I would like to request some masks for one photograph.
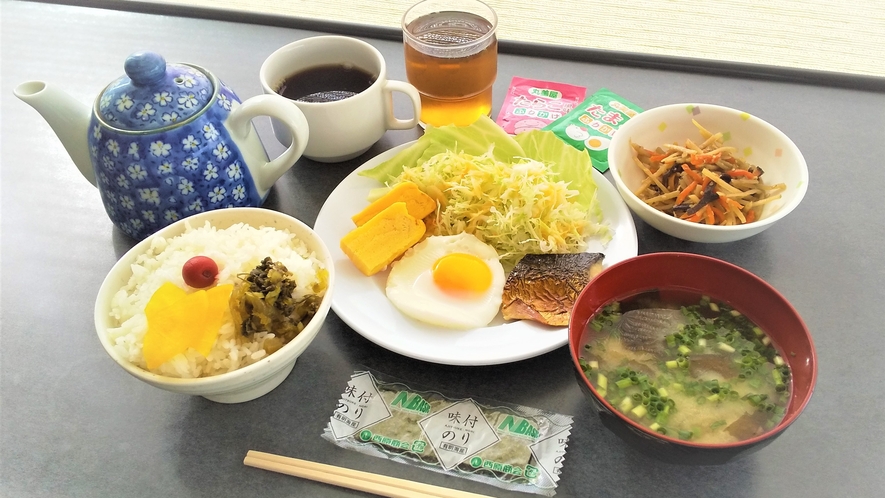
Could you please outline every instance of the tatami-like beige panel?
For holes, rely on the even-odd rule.
[[[548,0],[487,0],[499,15],[499,38],[503,39],[590,48],[760,64],[880,76],[885,76],[885,0]],[[393,27],[398,27],[401,15],[415,1],[411,0],[154,0],[154,2],[257,12],[276,15]]]

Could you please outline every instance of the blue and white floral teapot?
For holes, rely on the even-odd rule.
[[[242,103],[235,94],[209,71],[191,64],[168,64],[160,54],[141,52],[127,57],[124,67],[126,73],[106,87],[90,109],[60,90],[42,81],[25,82],[15,89],[15,95],[39,111],[57,134],[82,174],[98,188],[107,213],[118,227],[133,238],[140,239],[177,220],[202,211],[237,206],[260,206],[271,187],[300,157],[308,141],[308,124],[300,110],[281,96],[261,94]],[[271,162],[250,120],[261,115],[271,116],[287,126],[294,138],[291,147]]]

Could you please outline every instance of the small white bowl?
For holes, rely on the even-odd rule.
[[[696,242],[717,243],[736,241],[760,233],[791,212],[802,200],[808,188],[808,171],[806,161],[794,143],[776,127],[759,118],[742,111],[716,105],[682,103],[653,108],[637,115],[617,130],[611,141],[608,153],[609,166],[617,188],[628,207],[649,225],[674,237]],[[759,219],[747,224],[735,226],[713,226],[681,220],[650,207],[633,193],[647,176],[634,164],[630,141],[652,150],[666,143],[677,143],[681,145],[689,138],[699,144],[700,135],[692,119],[712,133],[721,132],[729,134],[725,144],[737,148],[736,155],[762,168],[764,172],[763,180],[768,184],[785,183],[786,189],[779,200],[770,202],[765,206]]]
[[[324,242],[304,223],[283,213],[261,208],[229,208],[204,212],[178,221],[164,228],[139,243],[126,253],[112,268],[100,287],[96,301],[94,317],[98,337],[107,352],[122,368],[135,377],[153,386],[173,392],[201,396],[220,403],[240,403],[260,397],[278,386],[291,372],[297,359],[318,334],[330,309],[335,277],[335,268],[330,254]],[[243,223],[256,227],[264,226],[287,230],[301,240],[323,263],[328,273],[328,286],[317,312],[301,333],[279,350],[252,364],[231,372],[209,377],[190,379],[171,378],[149,372],[131,363],[116,352],[108,337],[107,330],[117,325],[110,314],[112,296],[127,283],[132,274],[131,264],[148,249],[154,237],[161,236],[169,238],[184,233],[186,221],[193,227],[202,226],[207,221],[217,228],[226,228],[237,223]]]

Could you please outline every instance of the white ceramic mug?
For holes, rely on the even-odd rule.
[[[353,96],[340,100],[328,102],[314,102],[290,101],[300,109],[307,119],[309,127],[309,139],[303,155],[313,160],[323,162],[338,162],[354,158],[369,149],[388,130],[410,129],[417,126],[420,115],[420,95],[413,86],[405,82],[387,79],[386,64],[381,53],[373,46],[358,39],[341,36],[318,36],[298,40],[277,50],[266,59],[260,70],[260,80],[265,94],[276,94],[285,80],[293,75],[314,67],[338,64],[357,67],[375,76],[375,80],[368,88]],[[413,106],[413,118],[405,120],[399,119],[393,113],[393,94],[396,90],[408,96]],[[274,133],[278,141],[286,147],[291,143],[291,131],[272,119]]]

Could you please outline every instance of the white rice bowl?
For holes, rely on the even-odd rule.
[[[166,282],[170,282],[185,290],[193,290],[184,283],[181,271],[185,262],[192,257],[200,255],[212,258],[219,268],[217,284],[236,283],[239,274],[248,273],[267,257],[286,266],[296,283],[295,299],[300,299],[320,284],[319,270],[329,270],[321,259],[289,230],[270,227],[257,228],[241,222],[224,229],[215,228],[208,220],[201,226],[192,226],[186,219],[184,233],[168,238],[157,236],[152,238],[148,249],[137,257],[131,267],[132,274],[127,283],[112,296],[110,304],[110,316],[120,326],[108,328],[106,332],[113,349],[119,357],[145,370],[147,366],[142,353],[143,338],[147,330],[147,322],[144,312],[145,306],[158,288]],[[231,372],[256,362],[268,355],[263,347],[266,340],[275,336],[271,333],[257,333],[246,339],[236,329],[228,309],[214,346],[207,358],[191,348],[151,371],[159,375],[178,378],[192,378],[212,376]]]

